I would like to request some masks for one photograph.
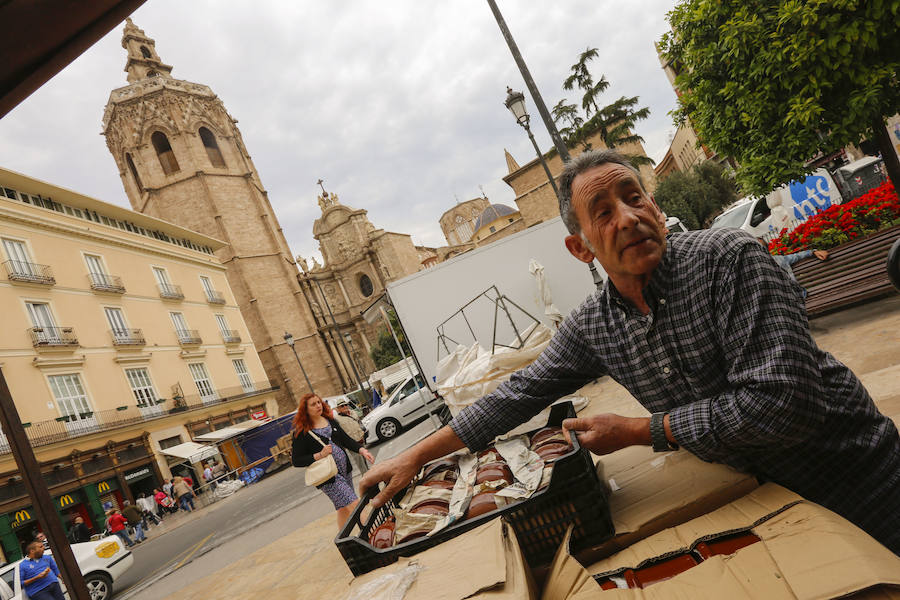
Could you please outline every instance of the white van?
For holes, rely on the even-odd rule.
[[[784,228],[791,230],[800,223],[831,206],[842,202],[842,197],[839,190],[831,176],[826,170],[819,168],[802,181],[789,183],[778,188],[765,197],[756,197],[744,198],[717,217],[709,228],[733,227],[742,229],[757,237],[769,238],[779,233]],[[777,207],[783,210],[772,209]]]

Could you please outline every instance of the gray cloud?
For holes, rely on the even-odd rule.
[[[210,85],[236,119],[293,251],[307,256],[319,250],[310,232],[319,210],[315,201],[318,177],[349,206],[367,209],[375,226],[412,234],[417,244],[438,245],[444,243],[436,219],[456,201],[480,195],[480,185],[492,201],[514,205],[512,190],[500,179],[507,173],[502,149],[506,147],[522,165],[533,157],[533,148],[502,104],[507,84],[524,91],[524,84],[486,4],[481,0],[446,2],[270,2],[238,3],[153,0],[134,13],[133,21],[155,40],[161,59],[174,66],[173,76]],[[667,148],[675,97],[660,67],[652,44],[666,29],[664,16],[675,0],[647,0],[627,2],[574,0],[541,5],[521,0],[498,3],[549,107],[568,94],[560,86],[577,54],[590,45],[601,49],[593,72],[606,75],[612,84],[605,97],[609,102],[621,95],[638,95],[653,115],[638,127],[649,155],[659,160]],[[120,26],[0,121],[0,165],[122,206],[129,206],[113,161],[99,132],[101,115],[111,89],[126,85]],[[543,149],[551,145],[529,98],[535,133]]]

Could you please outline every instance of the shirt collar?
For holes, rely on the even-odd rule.
[[[671,236],[669,236],[664,254],[660,262],[655,269],[647,285],[643,290],[644,297],[654,314],[660,299],[666,299],[670,287],[674,262]],[[636,307],[621,295],[611,280],[607,277],[604,286],[610,303],[626,311],[635,311]]]

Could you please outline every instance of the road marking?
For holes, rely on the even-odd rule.
[[[185,564],[200,548],[208,540],[216,533],[212,533],[207,536],[190,549],[188,550],[188,554],[175,566],[172,569],[173,572]]]
[[[181,567],[193,554],[197,552],[204,543],[216,534],[214,533],[203,538],[200,542],[188,549],[178,554],[173,559],[159,567],[128,588],[119,592],[119,595],[123,595],[127,592],[142,584],[159,572],[166,569],[181,557],[185,556],[178,564],[170,569],[170,573]]]

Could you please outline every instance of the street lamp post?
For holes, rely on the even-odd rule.
[[[302,373],[309,388],[310,392],[315,393],[313,387],[297,352],[295,346],[295,342],[293,337],[291,333],[285,331],[284,338],[285,342],[290,346],[301,369]]]
[[[525,103],[525,98],[522,92],[514,91],[509,87],[507,87],[508,95],[504,103],[514,116],[518,124],[524,128],[534,148],[540,162],[547,176],[547,177],[558,203],[560,199],[560,194],[554,178],[532,133],[530,127],[530,116],[527,111]],[[600,287],[604,283],[592,261],[587,264],[593,280],[596,287]]]

